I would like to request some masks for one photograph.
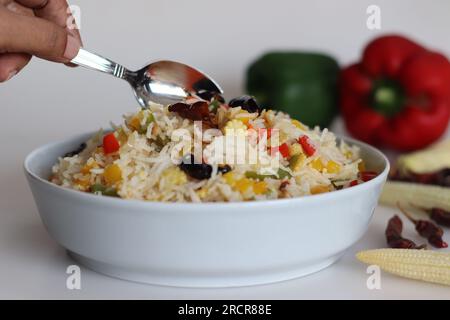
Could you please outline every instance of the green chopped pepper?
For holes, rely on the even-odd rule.
[[[322,127],[327,127],[337,114],[337,83],[339,72],[338,63],[332,57],[319,53],[297,52],[272,52],[264,55],[252,64],[247,71],[247,80],[246,85],[248,93],[254,96],[263,107],[277,109],[288,113],[293,117],[310,126],[318,125]]]
[[[119,196],[116,189],[111,187],[107,187],[101,184],[95,184],[91,186],[90,189],[92,193],[99,193],[105,196],[118,197],[120,197]]]
[[[257,180],[263,180],[267,178],[284,180],[282,179],[287,178],[291,178],[292,176],[289,172],[280,168],[279,168],[276,175],[272,174],[273,175],[266,175],[258,174],[257,172],[253,171],[249,171],[245,172],[246,179],[247,178]]]

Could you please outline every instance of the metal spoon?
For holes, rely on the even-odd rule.
[[[223,91],[215,81],[203,73],[191,67],[181,63],[170,61],[160,61],[152,63],[137,71],[130,71],[123,66],[101,56],[90,52],[84,49],[80,49],[77,55],[71,62],[77,65],[96,70],[106,73],[127,81],[132,87],[136,98],[142,107],[146,107],[152,102],[166,105],[181,101],[193,94],[197,94],[203,91],[207,91],[215,93],[223,93]]]

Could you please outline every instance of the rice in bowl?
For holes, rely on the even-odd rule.
[[[376,173],[366,172],[357,148],[338,141],[335,135],[326,129],[309,128],[286,114],[270,110],[261,110],[253,99],[245,96],[231,101],[227,104],[218,96],[207,99],[194,98],[171,106],[152,104],[146,109],[141,109],[124,117],[124,122],[107,133],[101,131],[78,149],[58,159],[52,170],[51,182],[64,187],[106,196],[153,201],[176,202],[223,202],[290,198],[328,192],[353,186],[372,178]]]

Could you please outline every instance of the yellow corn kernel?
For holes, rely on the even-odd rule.
[[[311,165],[312,168],[318,170],[316,171],[322,172],[324,168],[324,166],[322,160],[319,158],[317,158],[313,160],[310,165]]]
[[[330,190],[329,186],[325,185],[316,185],[310,189],[311,194],[317,194],[329,192]]]
[[[267,192],[267,183],[264,181],[256,181],[258,182],[254,182],[253,186],[253,190],[255,194],[260,195],[258,194],[263,194]]]
[[[88,178],[86,179],[76,179],[74,182],[78,187],[81,190],[87,190],[90,185],[90,179]]]
[[[207,188],[202,188],[200,189],[196,192],[199,197],[200,198],[202,199],[206,197],[208,189],[207,191]]]
[[[307,127],[299,121],[294,119],[293,118],[292,123],[293,125],[298,128],[302,130],[307,130]]]
[[[100,167],[99,166],[95,160],[90,159],[91,161],[87,160],[89,161],[80,169],[80,173],[85,174],[89,174],[91,169],[96,168]]]
[[[233,172],[229,172],[225,174],[224,173],[223,178],[224,178],[226,183],[231,186],[233,187],[235,185],[236,181],[235,176]]]
[[[130,127],[135,130],[139,130],[141,121],[138,116],[135,116],[130,120],[129,125]]]
[[[120,181],[122,177],[122,173],[120,167],[116,164],[112,164],[108,166],[107,166],[104,171],[104,178],[107,184],[114,184],[119,181]]]
[[[361,172],[366,170],[365,162],[362,160],[358,163],[358,170]]]
[[[166,169],[162,174],[162,176],[169,184],[174,185],[181,185],[186,183],[187,181],[187,177],[185,173],[178,167],[173,167]]]
[[[247,178],[240,178],[242,179],[237,180],[235,184],[235,186],[236,190],[242,193],[243,193],[250,187],[251,187],[253,183],[252,180],[251,180]]]
[[[289,155],[292,156],[296,155],[304,153],[303,152],[303,150],[300,144],[298,143],[293,143],[293,144],[289,146]]]
[[[225,134],[228,135],[242,134],[246,132],[244,131],[247,130],[247,126],[239,119],[233,119],[229,121],[228,121],[225,126],[224,129]]]
[[[289,161],[289,165],[291,169],[291,170],[295,172],[300,170],[303,165],[305,160],[306,160],[306,155],[302,153],[298,154],[296,154],[291,157]]]
[[[331,160],[327,162],[327,167],[326,165],[327,173],[333,174],[338,173],[339,173],[341,169],[341,166],[337,163],[332,160]]]
[[[371,265],[378,265],[382,270],[402,277],[441,284],[450,286],[450,253],[445,253],[428,250],[394,249],[377,249],[358,252],[356,258],[364,263]]]

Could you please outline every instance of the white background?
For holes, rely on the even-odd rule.
[[[2,122],[0,126],[0,298],[434,298],[450,298],[450,289],[384,275],[381,291],[370,291],[365,288],[365,267],[354,260],[354,253],[359,249],[385,246],[383,234],[386,220],[395,211],[379,207],[368,233],[338,264],[324,271],[305,278],[272,285],[249,288],[214,290],[198,290],[155,287],[116,280],[82,269],[82,291],[70,291],[65,288],[65,269],[72,262],[47,234],[41,224],[22,171],[22,162],[26,154],[39,145],[107,125],[110,120],[119,121],[122,113],[134,110],[136,103],[127,84],[108,76],[78,68],[71,69],[64,66],[34,59],[28,67],[11,81],[0,85],[0,109]],[[111,58],[133,69],[157,59],[174,59],[196,66],[213,76],[224,88],[228,99],[242,93],[246,66],[266,50],[277,49],[320,50],[334,55],[343,66],[356,60],[365,42],[381,33],[402,32],[431,47],[437,48],[450,56],[450,2],[445,0],[421,1],[384,1],[346,0],[342,1],[248,0],[170,0],[134,1],[110,0],[80,0],[71,2],[81,7],[81,30],[86,48]],[[381,6],[382,31],[371,31],[366,28],[366,8],[370,3]],[[409,230],[407,235],[414,237],[414,232]]]

